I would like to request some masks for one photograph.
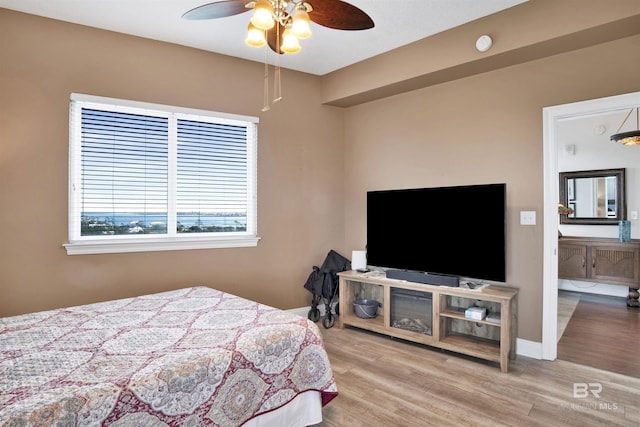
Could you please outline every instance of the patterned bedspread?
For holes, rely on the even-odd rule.
[[[144,296],[0,319],[0,426],[88,425],[133,426],[238,426],[257,415],[281,407],[301,393],[310,390],[321,391],[324,405],[338,394],[320,334],[315,324],[305,318],[205,287],[195,287]]]

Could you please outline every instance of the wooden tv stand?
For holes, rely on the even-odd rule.
[[[391,279],[387,279],[385,274],[377,272],[361,273],[353,271],[339,272],[339,292],[340,314],[337,319],[337,327],[351,326],[471,356],[498,363],[502,372],[508,372],[509,359],[515,359],[517,293],[517,289],[505,286],[487,285],[474,290],[463,287],[436,286]],[[361,318],[354,313],[353,302],[360,299],[377,300],[381,305],[375,318]],[[487,320],[477,320],[466,318],[464,310],[470,306],[486,307],[491,312],[501,314],[499,323]],[[416,309],[420,311],[424,321],[418,320],[413,324],[431,323],[430,327],[418,332],[405,326]],[[404,303],[404,294],[417,294],[414,302]],[[392,304],[392,295],[397,296]]]

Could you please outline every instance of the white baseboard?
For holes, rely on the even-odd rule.
[[[558,279],[558,289],[563,290],[609,296],[620,297],[628,297],[628,288],[625,286],[615,285],[592,282],[585,282],[576,280]]]
[[[540,360],[542,359],[542,342],[535,342],[517,338],[516,341],[516,354],[522,356],[528,357]]]
[[[309,307],[303,307],[287,310],[285,311],[304,317],[308,317],[308,314],[311,308],[311,306],[307,306]],[[320,317],[324,317],[326,312],[325,308],[325,304],[323,303],[324,304],[320,304],[316,307],[319,309],[320,313]],[[332,312],[335,313],[335,307],[337,303],[338,302],[334,302],[331,305]]]

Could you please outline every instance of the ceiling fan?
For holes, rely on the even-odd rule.
[[[328,28],[342,30],[363,30],[373,28],[375,23],[364,11],[342,0],[258,0],[254,1],[240,0],[224,0],[203,5],[188,11],[182,17],[189,20],[201,20],[223,18],[253,10],[254,14],[249,24],[246,43],[257,48],[267,43],[273,51],[279,53],[295,53],[301,49],[297,39],[308,38],[311,34],[309,26],[310,21]]]

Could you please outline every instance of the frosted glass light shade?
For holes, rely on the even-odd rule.
[[[247,37],[245,40],[246,44],[252,47],[263,47],[266,43],[265,34],[264,30],[259,29],[250,23],[248,27]]]
[[[298,9],[294,14],[292,20],[291,30],[295,35],[299,39],[305,39],[311,36],[310,21],[308,14],[304,9]]]
[[[275,23],[273,16],[273,9],[269,1],[265,0],[259,0],[256,4],[254,10],[254,14],[251,19],[251,23],[256,27],[263,30],[267,30],[272,29]]]
[[[281,46],[281,50],[286,53],[294,54],[300,51],[301,47],[297,38],[291,31],[290,29],[286,29],[283,35],[283,41]]]

